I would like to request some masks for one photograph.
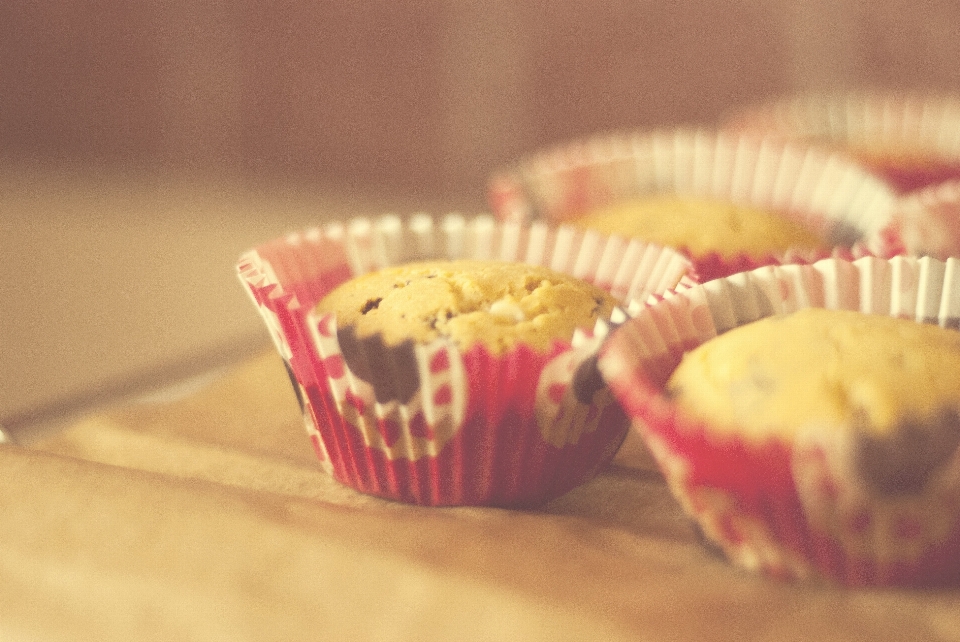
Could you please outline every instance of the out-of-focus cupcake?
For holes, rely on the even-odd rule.
[[[944,260],[950,257],[960,257],[960,180],[951,180],[913,191],[900,199],[891,227],[894,231],[892,236],[901,239],[903,252],[921,256],[931,256]]]
[[[595,369],[596,353],[607,325],[594,334],[594,321],[608,318],[616,303],[643,299],[690,280],[691,263],[673,250],[572,229],[497,223],[492,217],[447,217],[439,221],[420,215],[405,220],[392,216],[335,223],[265,244],[243,255],[237,268],[291,373],[313,445],[323,464],[336,479],[363,492],[418,504],[528,506],[554,498],[594,476],[613,456],[627,432],[628,422]]]
[[[883,254],[896,245],[887,226],[897,201],[891,187],[843,155],[769,136],[690,129],[674,129],[600,136],[543,151],[492,177],[489,198],[498,217],[504,220],[540,219],[595,227],[607,232],[680,248],[692,258],[703,281],[764,265],[785,262],[810,262],[834,253],[852,258],[866,253]]]
[[[852,262],[829,258],[810,265],[769,266],[678,291],[639,312],[607,340],[598,366],[657,460],[673,492],[706,538],[736,564],[780,577],[818,579],[850,585],[929,585],[960,581],[960,385],[954,375],[960,364],[960,261],[899,256],[886,261],[870,256]]]
[[[960,177],[960,96],[913,93],[861,92],[802,95],[744,109],[732,115],[728,123],[733,129],[777,134],[785,137],[817,143],[846,152],[885,179],[900,192],[906,192]]]

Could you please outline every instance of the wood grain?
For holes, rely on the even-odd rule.
[[[330,480],[314,462],[287,378],[276,355],[268,354],[247,363],[198,392],[170,402],[129,404],[88,418],[30,448],[0,447],[0,528],[5,543],[0,549],[0,638],[13,631],[54,639],[212,639],[325,639],[726,640],[949,640],[960,635],[960,589],[931,592],[846,590],[832,587],[786,584],[738,571],[703,550],[637,441],[631,439],[602,476],[534,512],[473,508],[424,509],[362,496]]]

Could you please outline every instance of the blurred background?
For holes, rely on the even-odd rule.
[[[954,88],[960,79],[959,5],[949,0],[910,2],[903,0],[705,0],[668,3],[651,0],[525,2],[494,0],[360,2],[332,1],[225,2],[194,0],[142,3],[131,0],[7,0],[0,11],[0,145],[7,158],[93,164],[130,170],[178,170],[258,181],[281,179],[440,197],[470,205],[483,204],[483,185],[491,168],[542,145],[601,130],[688,122],[709,123],[738,105],[805,88],[860,86]]]
[[[734,108],[806,89],[845,88],[960,90],[960,4],[949,0],[747,0],[556,2],[405,0],[386,2],[172,0],[156,4],[122,0],[8,0],[0,5],[0,251],[7,269],[0,290],[0,424],[18,425],[173,376],[266,346],[266,335],[232,272],[239,251],[284,232],[332,217],[386,211],[484,210],[489,172],[541,147],[605,130],[716,122]]]

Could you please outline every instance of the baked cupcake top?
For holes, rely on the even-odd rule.
[[[591,327],[597,319],[609,317],[617,301],[609,293],[582,280],[543,267],[526,264],[494,261],[458,260],[411,263],[362,275],[343,284],[329,293],[315,308],[320,313],[336,313],[338,327],[351,327],[358,338],[381,334],[386,345],[396,345],[405,341],[427,342],[447,336],[463,350],[481,342],[495,353],[501,353],[520,343],[528,344],[538,350],[546,350],[554,340],[569,340],[577,327]]]
[[[635,237],[664,246],[685,248],[698,257],[714,251],[727,258],[738,254],[761,255],[784,252],[790,249],[816,249],[825,247],[826,243],[815,231],[787,217],[759,209],[718,200],[672,195],[663,195],[623,201],[593,210],[573,222],[579,226],[594,229],[606,234]]]
[[[960,380],[954,374],[960,370],[960,332],[898,318],[847,311],[812,308],[785,315],[770,317],[730,330],[686,353],[667,384],[667,391],[682,408],[722,431],[741,431],[754,436],[780,435],[787,438],[808,426],[854,431],[879,436],[889,435],[905,425],[936,427],[950,422],[953,432],[960,430]]]

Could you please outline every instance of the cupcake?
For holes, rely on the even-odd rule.
[[[691,264],[675,251],[634,241],[630,243],[568,228],[499,224],[490,217],[432,219],[423,215],[404,220],[390,216],[332,224],[265,244],[243,255],[237,268],[290,371],[305,416],[308,433],[322,464],[337,480],[360,491],[399,501],[430,505],[532,506],[556,497],[591,478],[610,460],[625,436],[629,423],[596,370],[596,353],[607,327],[596,321],[623,314],[619,307],[691,280]]]
[[[810,579],[850,585],[933,585],[960,581],[960,386],[951,375],[960,364],[960,299],[957,260],[905,257],[884,260],[866,256],[853,262],[830,258],[812,264],[768,267],[683,289],[647,307],[613,333],[604,348],[598,366],[657,460],[672,491],[708,541],[738,565],[785,578]]]
[[[371,341],[395,349],[406,342],[428,343],[444,336],[464,352],[481,343],[490,353],[501,354],[521,343],[541,352],[547,351],[555,340],[568,341],[578,327],[592,327],[599,318],[608,319],[618,302],[610,293],[585,281],[541,266],[511,262],[462,260],[409,263],[361,275],[337,287],[322,299],[315,308],[318,315],[334,314],[338,327],[338,338],[342,348],[348,343],[358,352]]]
[[[952,180],[913,191],[900,199],[891,227],[894,229],[894,236],[900,239],[903,253],[934,257],[944,260],[951,256],[960,257],[960,180]]]
[[[829,146],[846,152],[886,180],[900,192],[906,192],[960,177],[960,96],[908,93],[853,92],[800,96],[742,110],[730,117],[730,124],[734,129],[775,134]]]
[[[868,253],[881,254],[890,244],[884,237],[895,206],[895,195],[888,185],[843,156],[771,137],[688,129],[680,129],[598,137],[541,152],[491,179],[490,198],[495,211],[502,220],[540,219],[589,226],[610,233],[676,247],[692,258],[702,281],[764,265],[785,262],[810,262],[835,253],[850,258]]]
[[[593,229],[605,234],[639,238],[662,245],[685,248],[692,256],[701,257],[714,253],[727,260],[733,260],[739,255],[762,256],[772,253],[782,254],[792,250],[805,252],[828,251],[829,247],[823,235],[807,224],[771,212],[722,200],[664,195],[623,201],[592,209],[571,223],[585,229]]]

